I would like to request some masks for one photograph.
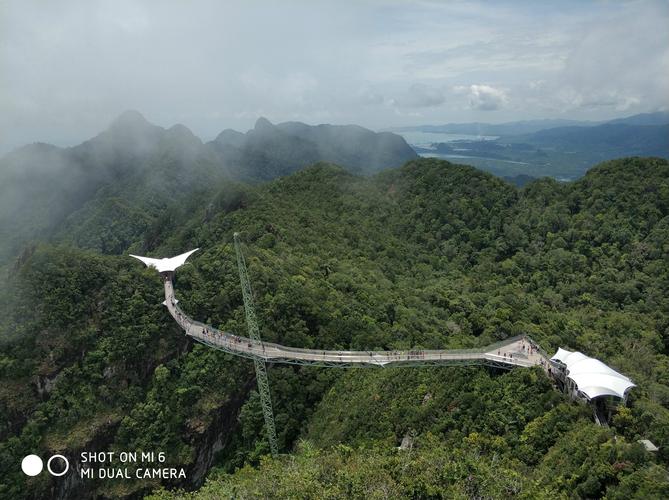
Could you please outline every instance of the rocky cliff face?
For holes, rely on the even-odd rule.
[[[225,448],[230,441],[232,436],[237,430],[239,425],[238,418],[240,408],[247,398],[249,391],[255,386],[255,380],[250,380],[237,395],[232,398],[227,404],[217,410],[212,422],[204,431],[196,443],[196,458],[189,471],[187,484],[189,488],[201,486],[214,461],[216,454]]]

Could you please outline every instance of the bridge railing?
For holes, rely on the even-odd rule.
[[[489,356],[491,360],[507,362],[511,360],[502,355],[495,355],[494,350],[500,350],[524,338],[543,355],[546,356],[537,344],[525,335],[517,335],[479,348],[449,349],[440,350],[426,349],[394,350],[384,351],[368,350],[360,351],[298,348],[262,341],[258,342],[246,337],[222,331],[209,325],[195,320],[188,316],[175,302],[171,302],[171,306],[177,314],[177,321],[188,335],[201,337],[190,329],[196,327],[211,334],[204,334],[205,338],[211,337],[209,342],[215,345],[221,342],[233,352],[242,352],[267,359],[280,358],[282,353],[299,355],[303,359],[324,359],[330,357],[338,357],[343,361],[368,355],[372,358],[376,357],[386,361],[411,361],[424,358],[435,359],[447,359],[453,357],[477,357],[482,359]],[[174,292],[171,283],[166,286],[168,293],[166,299],[170,301],[174,300]],[[534,364],[530,361],[513,358],[514,364]],[[265,351],[274,351],[269,354]]]
[[[427,349],[393,350],[386,351],[368,350],[357,351],[322,349],[309,349],[292,347],[264,341],[257,342],[249,338],[226,332],[192,319],[185,315],[180,309],[175,307],[185,322],[209,332],[214,336],[219,336],[232,345],[239,343],[252,346],[244,349],[262,352],[269,349],[281,352],[315,356],[320,355],[324,356],[355,357],[368,354],[374,356],[393,359],[402,358],[416,358],[422,355],[431,357],[442,356],[446,357],[468,355],[483,355],[495,349],[502,348],[513,343],[522,338],[522,336],[513,337],[481,348],[435,350]]]

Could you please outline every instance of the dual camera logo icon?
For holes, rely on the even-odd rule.
[[[69,469],[69,460],[64,456],[59,454],[55,454],[48,459],[46,467],[48,471],[52,476],[59,477],[65,475]],[[39,456],[31,454],[23,458],[21,465],[22,471],[29,476],[35,476],[41,473],[44,467],[42,459]]]

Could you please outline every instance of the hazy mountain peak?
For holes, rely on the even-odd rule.
[[[254,130],[259,131],[270,130],[274,128],[274,125],[267,119],[263,117],[260,117],[256,122],[254,128]]]
[[[127,110],[122,113],[114,120],[112,122],[109,129],[118,128],[123,128],[143,126],[148,126],[152,125],[145,118],[141,113],[135,110]]]
[[[220,144],[228,144],[238,146],[242,145],[244,141],[246,136],[242,133],[238,131],[229,128],[222,131],[216,138],[213,142]]]
[[[656,111],[658,112],[643,113],[608,121],[609,124],[616,124],[639,125],[643,126],[656,125],[664,125],[669,124],[669,111]]]
[[[175,124],[167,130],[168,134],[172,137],[177,136],[197,139],[197,140],[201,142],[200,140],[189,128],[182,124]]]
[[[19,155],[23,154],[38,153],[48,153],[60,151],[60,148],[54,145],[42,142],[34,142],[20,147],[10,152],[6,155],[7,157]]]

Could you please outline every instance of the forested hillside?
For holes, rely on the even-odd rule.
[[[0,306],[0,497],[15,498],[74,495],[179,497],[159,487],[190,490],[211,478],[195,497],[418,498],[593,498],[667,498],[669,486],[669,162],[659,159],[630,158],[603,163],[572,184],[537,179],[521,189],[473,168],[422,158],[371,177],[359,177],[338,166],[320,163],[286,177],[253,186],[233,183],[222,177],[206,177],[180,192],[179,168],[166,169],[164,196],[149,200],[142,196],[144,183],[129,179],[111,196],[96,196],[47,242],[27,247],[3,271]],[[225,330],[244,333],[245,323],[232,241],[235,230],[242,234],[264,339],[295,347],[377,349],[472,347],[524,333],[550,351],[562,345],[598,357],[634,379],[628,408],[621,408],[608,429],[594,425],[589,407],[568,401],[539,369],[502,372],[481,368],[330,369],[271,365],[269,375],[282,458],[261,458],[268,453],[252,363],[190,342],[164,312],[160,276],[124,255],[129,251],[163,257],[202,247],[175,276],[182,307],[194,317]],[[15,466],[27,452],[76,454],[80,450],[163,450],[168,464],[187,468],[186,481],[52,481],[45,475],[27,479]],[[651,439],[661,450],[651,455],[637,440]],[[412,444],[405,450],[396,449],[406,436]],[[101,227],[113,228],[115,237],[99,233]],[[141,219],[151,206],[155,219]]]

